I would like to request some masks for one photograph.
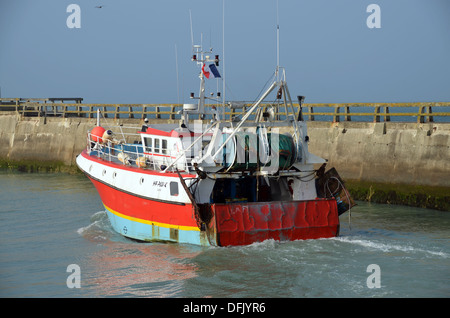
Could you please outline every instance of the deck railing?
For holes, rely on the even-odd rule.
[[[62,98],[56,99],[20,99],[0,98],[0,111],[12,111],[24,116],[45,116],[97,118],[97,109],[101,111],[103,117],[116,119],[123,118],[177,120],[181,117],[182,104],[83,104],[80,99],[66,99]],[[352,121],[375,122],[389,122],[394,121],[423,123],[428,122],[450,122],[450,102],[423,102],[421,103],[351,103],[329,104],[310,104],[306,103],[302,105],[302,115],[305,120],[314,121],[326,121],[333,122]],[[223,109],[222,105],[215,105],[224,119],[230,119],[240,115],[251,106],[250,102],[242,102],[239,107],[227,107]],[[286,120],[287,110],[284,105],[276,103],[267,103],[260,106],[266,111],[271,106],[275,112],[275,120]],[[55,100],[76,100],[76,103],[56,103]],[[294,102],[294,110],[298,117],[299,109],[299,104]],[[207,114],[203,119],[211,119],[212,115]],[[206,105],[207,112],[214,104]]]
[[[174,172],[178,171],[189,171],[192,159],[186,156],[179,156],[184,160],[177,160],[173,158],[187,152],[187,150],[183,150],[182,153],[167,149],[167,155],[163,156],[152,153],[145,153],[142,143],[127,143],[128,137],[134,137],[134,140],[140,141],[140,134],[118,131],[114,134],[120,139],[102,140],[102,136],[98,136],[87,132],[87,150],[90,155],[94,155],[105,160],[132,167],[147,168],[154,170]],[[121,127],[122,129],[136,131],[137,127]]]

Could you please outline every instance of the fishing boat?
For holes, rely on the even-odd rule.
[[[302,104],[304,97],[298,96],[299,105],[296,112],[287,84],[285,68],[277,66],[273,78],[255,101],[243,109],[242,103],[219,102],[220,96],[212,97],[205,92],[205,82],[210,77],[220,77],[218,54],[211,58],[212,51],[203,51],[201,46],[195,45],[192,59],[199,67],[200,90],[198,97],[190,96],[198,102],[183,105],[179,123],[168,129],[162,129],[157,125],[133,127],[134,132],[125,134],[123,126],[108,126],[101,124],[97,115],[97,125],[87,133],[87,148],[76,158],[77,165],[93,183],[98,192],[114,230],[126,237],[141,241],[163,241],[213,246],[229,246],[246,245],[267,240],[288,241],[334,237],[339,234],[339,216],[355,204],[334,167],[326,171],[326,160],[308,152],[307,124],[302,115]],[[232,109],[235,116],[225,121],[224,110]],[[272,104],[263,103],[274,95]],[[281,117],[277,108],[286,110]],[[270,107],[274,102],[284,107]]]

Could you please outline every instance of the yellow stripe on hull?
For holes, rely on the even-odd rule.
[[[187,226],[175,225],[171,224],[156,222],[142,219],[129,216],[125,215],[114,210],[105,205],[104,205],[107,210],[113,214],[121,218],[123,218],[134,222],[143,223],[141,224],[155,225],[159,227],[167,228],[171,228],[180,230],[189,231],[200,231],[199,227]]]

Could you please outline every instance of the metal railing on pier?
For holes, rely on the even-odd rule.
[[[83,104],[81,98],[26,99],[16,98],[0,98],[0,115],[4,111],[15,112],[21,116],[52,117],[72,117],[97,118],[97,109],[101,111],[103,117],[117,119],[123,118],[138,119],[149,118],[163,121],[172,120],[180,120],[183,104]],[[341,122],[345,121],[378,122],[415,122],[419,123],[432,122],[441,122],[450,123],[450,102],[423,102],[419,103],[350,103],[328,104],[302,104],[302,116],[305,120],[316,121]],[[223,118],[228,120],[239,116],[252,106],[250,102],[241,102],[238,107],[229,107],[215,104],[205,105],[208,113],[212,106],[216,107]],[[272,103],[260,104],[265,113],[269,108],[273,109],[274,116],[273,120],[285,120],[288,112],[285,106],[276,102]],[[299,104],[294,102],[294,111],[299,114]],[[72,100],[76,103],[59,103],[55,101]],[[207,114],[203,119],[211,119],[213,115]]]

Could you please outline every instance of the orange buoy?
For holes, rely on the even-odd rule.
[[[102,137],[106,130],[102,127],[101,126],[97,126],[91,130],[91,139],[92,141],[101,143],[103,142]]]

